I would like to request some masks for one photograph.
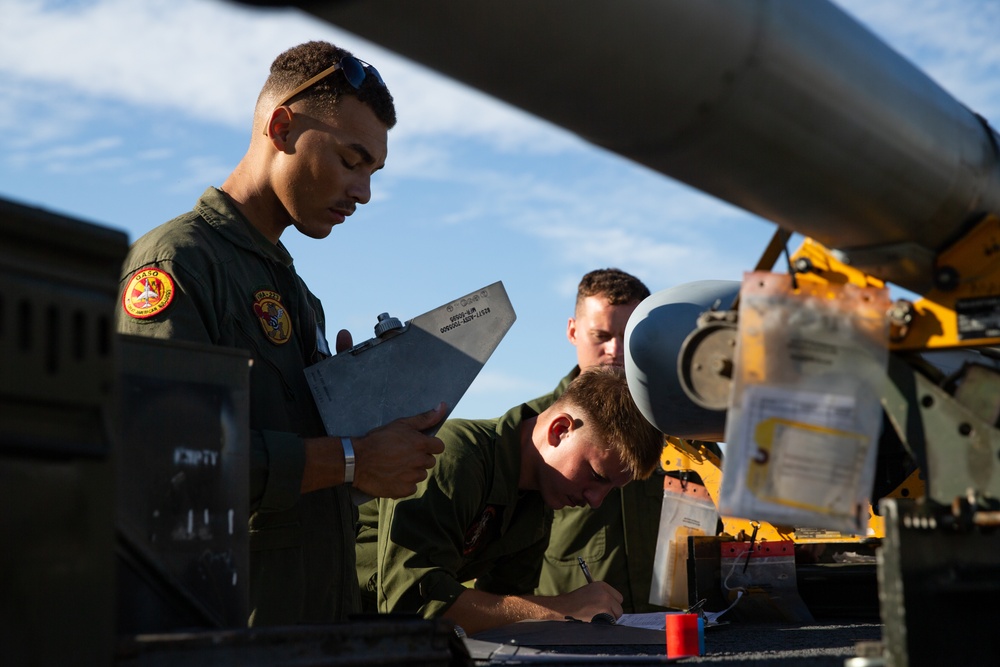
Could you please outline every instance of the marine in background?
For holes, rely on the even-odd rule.
[[[545,554],[536,594],[551,595],[579,586],[585,579],[578,563],[578,557],[585,558],[595,579],[607,582],[622,594],[624,613],[639,613],[666,609],[648,602],[663,494],[663,471],[658,467],[648,478],[611,491],[600,507],[566,507],[555,512],[550,543]],[[640,279],[617,268],[606,268],[592,271],[583,276],[578,286],[574,315],[568,319],[566,337],[576,349],[577,363],[552,392],[526,404],[540,411],[551,405],[582,370],[596,366],[624,367],[624,335],[629,316],[651,292]]]

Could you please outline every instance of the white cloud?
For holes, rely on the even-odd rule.
[[[835,0],[837,4],[867,26],[894,49],[921,69],[959,101],[991,120],[995,127],[1000,121],[1000,45],[996,34],[1000,26],[1000,4],[994,0],[918,0],[874,2],[870,0]]]
[[[316,38],[335,42],[376,62],[399,102],[400,122],[395,131],[397,137],[441,135],[482,138],[496,146],[549,152],[567,149],[578,141],[517,110],[510,108],[297,10],[254,9],[234,3],[205,0],[104,0],[51,5],[40,0],[0,0],[0,79],[45,85],[54,108],[72,92],[75,96],[116,99],[139,107],[169,109],[203,120],[213,120],[237,128],[249,127],[255,100],[274,56],[291,46]]]
[[[174,155],[174,151],[167,148],[156,148],[158,149],[153,149],[141,151],[136,155],[137,159],[144,161],[157,161],[169,159]]]
[[[30,167],[39,168],[48,173],[82,173],[120,168],[126,161],[117,156],[109,156],[108,153],[122,145],[122,137],[104,137],[79,142],[57,143],[38,151],[33,151],[23,147],[9,152],[6,157],[9,162],[21,169]]]
[[[91,106],[80,103],[72,96],[61,93],[53,94],[50,86],[25,79],[7,80],[0,70],[0,128],[3,132],[8,150],[28,149],[33,151],[39,146],[77,136],[80,128],[95,116],[98,110]],[[30,109],[30,118],[26,115]],[[0,45],[3,39],[0,35]]]
[[[41,153],[36,157],[41,161],[87,157],[102,153],[122,145],[123,141],[121,137],[105,137],[95,139],[76,145],[68,145],[52,148]]]
[[[217,156],[205,155],[201,156],[189,156],[183,160],[183,178],[177,179],[171,182],[170,191],[179,193],[194,190],[200,195],[202,190],[210,184],[215,185],[220,185],[232,170],[233,165],[220,160]]]
[[[199,0],[150,0],[142,2],[123,0],[61,4],[56,8],[38,0],[5,1],[3,8],[4,20],[0,29],[0,67],[9,76],[54,84],[53,92],[61,96],[68,90],[84,95],[122,100],[142,107],[163,107],[186,110],[193,114],[210,114],[227,123],[247,123],[255,97],[271,59],[281,47],[269,48],[279,35],[303,35],[310,22],[296,13],[271,11],[266,22],[255,12],[235,5]]]

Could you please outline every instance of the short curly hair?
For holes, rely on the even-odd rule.
[[[258,112],[263,104],[269,105],[310,78],[353,54],[344,49],[324,41],[310,41],[288,49],[275,58],[270,68],[270,73],[258,97]],[[357,90],[348,82],[342,73],[336,71],[298,94],[291,100],[307,100],[314,109],[330,114],[335,113],[337,103],[343,95],[353,96],[370,107],[378,119],[390,129],[397,123],[396,113],[392,96],[386,86],[373,76],[367,76]]]
[[[617,268],[607,268],[594,270],[584,275],[579,284],[575,306],[577,310],[587,297],[596,296],[604,296],[611,305],[622,305],[641,301],[651,295],[647,286],[636,277]]]
[[[595,366],[585,370],[569,384],[566,390],[553,406],[568,404],[575,406],[581,412],[584,423],[588,423],[596,437],[617,454],[636,480],[647,479],[658,466],[663,446],[663,435],[643,415],[635,403],[628,388],[625,369],[613,366]]]

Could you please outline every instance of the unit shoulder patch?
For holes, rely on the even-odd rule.
[[[148,266],[138,270],[132,276],[123,294],[123,309],[131,317],[138,319],[147,319],[165,310],[171,303],[175,294],[175,285],[174,280],[170,274],[157,267]]]
[[[466,530],[463,547],[463,556],[470,557],[494,541],[499,537],[499,528],[498,517],[500,508],[496,505],[487,505],[479,516]]]
[[[277,345],[285,344],[290,338],[292,333],[291,318],[282,303],[280,294],[271,290],[259,290],[253,294],[253,310],[259,321],[268,340]]]

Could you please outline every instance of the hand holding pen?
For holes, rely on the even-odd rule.
[[[606,612],[600,612],[593,616],[590,622],[595,623],[612,625],[616,624],[616,619],[614,615]],[[578,557],[578,562],[588,583],[589,584],[593,584],[594,580],[587,564],[583,557]]]

